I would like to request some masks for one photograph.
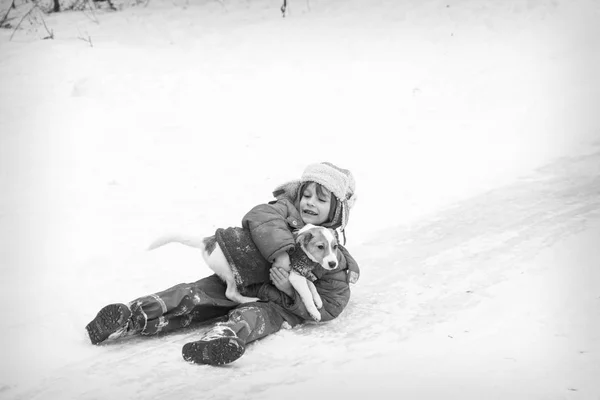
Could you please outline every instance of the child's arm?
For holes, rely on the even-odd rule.
[[[318,273],[319,278],[314,283],[323,302],[323,306],[320,310],[322,322],[328,321],[337,317],[344,309],[350,300],[349,271],[358,271],[358,265],[354,259],[344,247],[339,259],[340,264],[345,268],[334,272],[328,272],[323,269],[323,273]],[[292,289],[291,295],[282,290],[282,288],[267,283],[262,285],[255,294],[257,297],[275,302],[286,310],[305,320],[312,320],[312,319],[299,295]]]
[[[250,231],[251,238],[265,259],[272,263],[276,261],[275,259],[295,246],[294,238],[292,234],[292,230],[294,226],[295,221],[298,226],[301,222],[292,215],[295,209],[291,202],[284,200],[280,200],[272,204],[262,204],[255,207],[246,214],[242,221],[242,226]]]
[[[323,306],[319,311],[321,315],[321,322],[325,322],[333,319],[340,315],[348,303],[350,298],[350,290],[349,285],[346,281],[346,275],[345,271],[340,271],[335,274],[340,276],[326,276],[314,282],[318,292],[323,302]],[[292,313],[305,320],[310,321],[312,319],[302,300],[296,291],[292,289],[292,296],[285,293],[272,284],[266,283],[261,286],[257,292],[257,296],[262,299],[272,301],[279,305],[287,311]]]

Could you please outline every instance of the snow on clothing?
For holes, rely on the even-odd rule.
[[[142,326],[137,326],[135,331],[128,333],[133,334],[151,335],[171,332],[188,326],[193,322],[205,322],[220,317],[227,317],[223,324],[231,327],[238,336],[247,343],[278,331],[284,322],[274,303],[266,302],[247,303],[242,305],[231,301],[225,297],[226,284],[216,275],[211,275],[196,282],[179,284],[163,291],[136,299],[129,304],[133,314],[132,318],[137,318],[141,314],[145,314],[146,323]]]
[[[216,231],[214,238],[223,252],[231,268],[236,284],[241,292],[243,287],[257,283],[268,282],[270,278],[269,273],[271,265],[260,253],[254,244],[249,233],[246,229],[236,227],[224,229],[220,228]]]
[[[170,332],[187,326],[194,322],[204,322],[217,317],[227,317],[222,324],[231,327],[241,339],[248,343],[276,332],[281,329],[283,322],[295,326],[307,320],[312,320],[301,299],[295,292],[293,299],[269,283],[254,284],[246,288],[248,295],[259,297],[265,301],[241,304],[230,301],[225,295],[226,284],[216,275],[212,275],[196,282],[179,284],[161,292],[139,298],[129,303],[133,314],[132,319],[140,319],[140,315],[144,316],[145,323],[137,324],[135,331],[129,333],[139,333],[146,335]],[[344,309],[349,302],[350,290],[347,278],[348,266],[357,263],[347,251],[343,249],[344,256],[340,258],[341,268],[334,271],[319,270],[314,271],[318,278],[314,283],[323,301],[321,312],[321,321],[325,322],[336,318]]]
[[[223,252],[231,268],[237,286],[242,294],[244,291],[244,287],[258,283],[268,282],[270,279],[270,272],[271,264],[261,254],[252,240],[249,230],[237,227],[231,228],[224,229],[219,228],[211,239],[216,241]],[[316,276],[311,272],[318,264],[308,258],[302,249],[295,245],[294,250],[290,252],[291,265],[294,270],[306,278],[312,281],[316,280]],[[207,245],[207,249],[212,246],[210,240]]]

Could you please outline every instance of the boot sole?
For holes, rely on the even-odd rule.
[[[106,340],[114,333],[125,327],[128,320],[131,315],[131,312],[127,306],[123,304],[111,304],[101,309],[96,316],[86,327],[87,332],[92,344],[96,345]]]
[[[182,353],[184,360],[197,364],[214,365],[221,365],[228,364],[240,358],[245,353],[245,347],[243,341],[236,337],[223,337],[205,341],[198,341],[185,344],[182,349]]]

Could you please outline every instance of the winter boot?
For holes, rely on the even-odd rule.
[[[100,310],[97,315],[86,327],[90,339],[93,344],[98,344],[109,338],[120,337],[126,332],[129,324],[129,319],[132,313],[127,305],[118,303],[108,305]]]
[[[182,351],[183,358],[187,361],[198,364],[221,365],[230,363],[238,359],[244,354],[245,348],[245,344],[243,340],[239,338],[233,330],[227,326],[221,325],[217,325],[205,333],[200,340],[193,342],[187,343],[183,346]]]
[[[127,329],[127,335],[132,335],[138,333],[143,333],[147,325],[147,321],[148,319],[147,315],[143,310],[140,302],[129,303],[129,309],[131,310],[131,314],[128,328]]]

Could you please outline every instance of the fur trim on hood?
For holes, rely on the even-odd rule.
[[[310,165],[306,167],[300,179],[291,181],[283,184],[275,188],[273,194],[277,199],[286,198],[296,205],[299,197],[299,190],[303,183],[310,182],[315,182],[320,184],[331,192],[338,200],[336,209],[332,220],[322,225],[333,229],[340,228],[343,232],[348,222],[349,212],[356,200],[355,187],[355,181],[353,175],[349,170],[338,167],[328,162],[323,162]]]

